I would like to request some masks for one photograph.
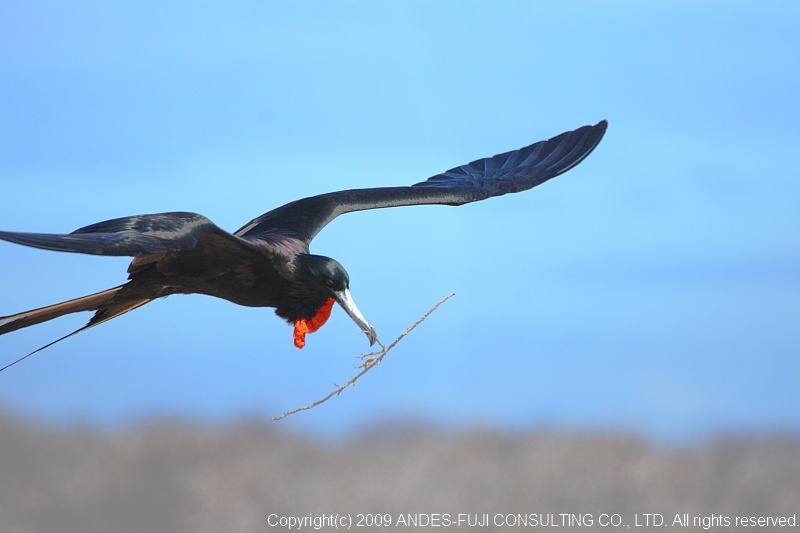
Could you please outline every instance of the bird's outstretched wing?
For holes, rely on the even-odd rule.
[[[253,246],[247,241],[234,236],[218,227],[209,219],[199,214],[180,212],[166,213],[134,216],[114,219],[86,226],[68,234],[49,234],[0,231],[0,239],[42,249],[100,255],[141,257],[147,255],[190,250],[195,248],[200,240],[213,234],[245,247]]]
[[[527,190],[569,170],[586,158],[600,142],[607,128],[607,121],[602,121],[593,126],[585,126],[523,148],[476,161],[452,169],[411,186],[344,190],[296,200],[256,218],[233,234],[240,237],[254,237],[276,231],[287,232],[309,243],[326,225],[339,215],[349,212],[369,209],[426,204],[460,205],[510,193]]]

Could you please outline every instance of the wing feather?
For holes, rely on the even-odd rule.
[[[252,237],[277,231],[292,235],[309,243],[319,231],[335,218],[344,213],[368,209],[427,204],[459,205],[509,193],[521,192],[536,186],[573,168],[589,155],[602,139],[607,127],[606,120],[595,125],[582,127],[520,149],[477,160],[454,168],[411,186],[346,190],[300,199],[273,210],[251,221],[233,234],[240,237]]]
[[[51,250],[101,255],[142,257],[141,264],[149,262],[143,256],[193,250],[204,237],[214,234],[230,244],[253,251],[259,241],[261,245],[273,246],[277,243],[289,242],[293,251],[307,251],[307,246],[317,233],[336,217],[348,212],[370,209],[427,204],[459,205],[532,188],[576,166],[592,152],[604,135],[607,125],[605,120],[593,126],[585,126],[520,149],[477,160],[457,167],[410,186],[344,190],[296,200],[262,215],[248,223],[233,234],[226,232],[202,215],[185,212],[174,212],[118,218],[89,225],[68,234],[25,233],[0,231],[0,239],[29,246]],[[132,268],[141,266],[134,261]]]
[[[134,216],[114,219],[85,226],[68,234],[55,234],[12,232],[0,231],[0,239],[37,248],[60,251],[113,256],[130,256],[139,257],[151,254],[160,254],[194,249],[202,238],[212,234],[226,237],[246,247],[252,246],[247,241],[234,236],[218,227],[209,219],[199,214],[182,212],[166,213]]]

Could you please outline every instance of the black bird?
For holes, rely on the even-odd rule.
[[[606,131],[606,120],[525,147],[460,166],[411,186],[345,190],[299,199],[262,215],[231,234],[200,214],[180,212],[132,216],[96,223],[65,234],[0,232],[0,239],[24,245],[51,250],[113,256],[132,256],[127,283],[92,295],[0,318],[0,335],[75,312],[95,311],[87,325],[40,349],[162,297],[177,294],[199,293],[222,298],[243,306],[274,307],[277,315],[295,326],[295,346],[303,348],[306,334],[324,325],[336,301],[367,336],[372,346],[378,338],[375,331],[356,306],[349,291],[349,277],[343,266],[333,259],[309,253],[310,241],[333,219],[346,212],[389,207],[425,204],[459,205],[529,189],[576,166],[594,150]]]

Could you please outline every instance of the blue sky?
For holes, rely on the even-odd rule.
[[[447,293],[457,293],[354,388],[326,404],[281,424],[325,435],[339,435],[401,416],[451,426],[478,424],[513,430],[546,426],[634,431],[658,440],[679,441],[725,432],[800,431],[800,58],[800,9],[796,2],[547,3],[499,2],[365,2],[93,3],[4,3],[0,7],[0,227],[11,230],[61,232],[117,216],[174,210],[198,211],[231,231],[263,212],[297,198],[339,189],[415,183],[454,166],[522,146],[606,118],[611,125],[600,147],[579,168],[532,191],[457,208],[430,206],[356,213],[339,218],[317,237],[311,250],[337,259],[349,270],[354,299],[388,343]],[[53,422],[86,421],[110,425],[150,416],[185,416],[214,422],[252,415],[270,416],[307,404],[349,378],[366,341],[340,309],[301,352],[292,346],[291,329],[268,309],[248,309],[202,296],[172,296],[48,349],[0,375],[0,407]],[[46,252],[0,242],[0,314],[10,314],[121,284],[128,260]],[[0,337],[0,361],[4,364],[85,323],[81,314]]]

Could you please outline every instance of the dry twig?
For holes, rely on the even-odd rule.
[[[360,358],[365,361],[357,367],[363,369],[356,375],[343,385],[339,386],[323,398],[303,407],[298,408],[284,413],[271,419],[276,421],[298,412],[311,409],[325,402],[334,396],[338,396],[345,389],[355,384],[358,379],[373,368],[379,365],[387,354],[392,349],[405,337],[420,324],[430,316],[437,308],[455,294],[451,293],[437,303],[412,325],[409,327],[389,345],[385,346],[378,340],[381,350],[361,355]]]

